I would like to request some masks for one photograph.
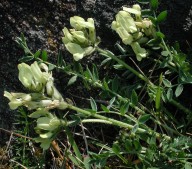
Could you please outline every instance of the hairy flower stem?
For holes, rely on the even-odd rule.
[[[144,81],[148,83],[151,83],[148,78],[137,71],[125,63],[125,62],[118,58],[110,52],[107,51],[99,48],[96,49],[101,53],[99,54],[102,54],[103,55],[111,58],[118,62],[118,63],[122,65],[127,69],[129,70],[137,76]]]
[[[115,92],[109,89],[106,89],[100,82],[96,82],[91,79],[89,79],[82,75],[76,72],[74,72],[70,70],[71,71],[67,70],[67,72],[63,67],[57,66],[53,64],[51,64],[48,62],[46,62],[39,58],[36,58],[40,61],[44,62],[45,64],[52,65],[56,67],[60,70],[63,71],[69,75],[75,75],[79,77],[88,82],[96,87],[97,87],[105,91],[107,91],[115,96],[120,100],[124,102],[130,102],[130,103],[130,106],[138,112],[142,114],[145,114],[145,111],[144,111],[138,107],[131,103],[130,100],[130,99],[122,97],[122,96]]]
[[[189,115],[190,114],[192,114],[192,111],[188,109],[178,102],[172,99],[170,102],[171,104],[177,107],[184,112]]]
[[[90,112],[86,110],[82,109],[72,105],[68,104],[67,108],[68,107],[70,109],[83,114],[85,115],[94,117],[98,119],[101,119],[103,123],[104,122],[107,121],[107,124],[111,123],[110,124],[124,128],[126,128],[130,130],[134,128],[134,126],[120,121],[107,117],[101,115],[96,112]],[[161,138],[162,136],[168,140],[170,140],[170,137],[165,135],[162,135],[158,133],[151,130],[147,130],[140,128],[138,128],[137,131],[139,133],[146,133],[150,135],[155,134],[157,138]]]
[[[98,119],[85,119],[81,120],[81,123],[100,123],[112,125],[112,122],[106,120]]]

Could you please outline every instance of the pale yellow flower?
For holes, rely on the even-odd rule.
[[[30,66],[24,63],[22,63],[18,65],[19,73],[19,79],[24,86],[30,90],[33,91],[39,92],[43,90],[47,81],[51,76],[51,74],[46,71],[46,72],[41,71],[41,70],[37,62],[32,63]],[[43,65],[43,68],[46,69],[45,65]],[[47,69],[48,71],[48,68]]]
[[[99,41],[98,40],[96,37],[96,35],[94,21],[92,18],[88,18],[86,22],[83,18],[82,18],[78,16],[75,16],[70,18],[70,22],[71,26],[75,29],[70,29],[68,30],[65,26],[63,30],[64,36],[62,39],[63,42],[67,50],[72,54],[75,61],[79,61],[80,60],[84,57],[89,55],[95,51],[95,47],[97,46]]]

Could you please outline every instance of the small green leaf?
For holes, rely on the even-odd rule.
[[[169,53],[168,51],[163,51],[162,50],[161,55],[166,57],[167,55],[168,57]]]
[[[109,110],[106,106],[102,105],[101,106],[102,110],[106,112],[109,112]]]
[[[163,74],[161,72],[159,79],[159,85],[161,85],[163,80]]]
[[[119,78],[118,80],[117,75],[112,81],[112,89],[114,92],[118,92],[117,91],[119,87]]]
[[[127,102],[125,104],[121,106],[120,110],[120,114],[123,115],[125,115],[129,108],[129,104],[131,103]]]
[[[162,100],[162,101],[166,103],[167,101],[167,99],[166,92],[163,92],[161,96]]]
[[[135,134],[139,127],[138,123],[137,125],[136,123],[131,130],[131,134]]]
[[[161,32],[156,32],[156,36],[161,39],[161,38],[164,39],[165,37],[165,35]]]
[[[109,110],[111,108],[116,99],[116,97],[114,97],[109,101],[109,105],[107,107]]]
[[[151,16],[147,17],[151,20],[154,25],[158,24],[157,23],[157,19]]]
[[[90,99],[91,107],[93,111],[97,111],[97,105],[94,99],[91,97]]]
[[[38,58],[40,56],[41,52],[39,49],[34,55],[34,58]]]
[[[26,44],[26,40],[24,34],[22,32],[21,35],[20,34],[22,42],[25,44]]]
[[[161,39],[157,38],[156,39],[152,39],[147,42],[146,44],[150,46],[160,45],[159,44],[161,43]]]
[[[183,85],[181,84],[179,84],[176,89],[175,94],[176,97],[180,96],[183,91]]]
[[[157,22],[160,23],[164,22],[166,20],[167,16],[167,11],[164,11],[160,13],[157,17]]]
[[[173,96],[173,92],[172,88],[169,88],[166,95],[169,102],[170,101],[171,101]]]
[[[166,79],[163,79],[163,84],[167,87],[172,87],[172,85],[170,81]]]
[[[20,57],[19,62],[26,62],[30,61],[34,59],[34,56],[25,56],[21,58]]]
[[[69,81],[68,82],[67,86],[71,85],[76,82],[77,78],[76,74],[75,76],[71,77]]]
[[[152,10],[157,10],[159,4],[158,0],[150,0],[150,6]]]
[[[51,71],[56,67],[55,65],[51,64],[48,65],[48,70]]]
[[[75,157],[78,158],[78,164],[80,159],[81,162],[82,160],[82,156],[78,147],[70,130],[68,129],[70,128],[65,127],[65,131],[68,137],[69,145],[70,143],[72,147],[75,154]]]
[[[70,153],[68,156],[71,161],[72,163],[73,161],[73,165],[74,163],[77,167],[78,166],[80,165],[78,160],[75,156],[74,158]]]
[[[84,156],[84,160],[83,163],[85,167],[85,169],[90,169],[91,167],[90,160],[92,159],[88,156],[86,156],[85,158]]]
[[[161,104],[161,89],[159,86],[156,93],[155,104],[156,110],[159,111]]]
[[[122,54],[125,54],[126,52],[126,51],[120,44],[116,43],[115,45]]]
[[[89,76],[90,76],[92,80],[94,80],[93,75],[90,70],[88,66],[87,65],[86,69],[89,74]]]
[[[80,72],[82,75],[84,71],[82,66],[80,62],[75,62],[76,66],[77,73],[78,72]]]
[[[110,57],[105,59],[101,62],[101,66],[105,65],[107,63],[111,60],[112,60]]]
[[[42,53],[41,57],[43,61],[47,61],[48,57],[47,55],[47,51],[43,50]]]
[[[107,82],[105,78],[104,77],[103,84],[104,87],[107,91],[109,88],[108,83]]]
[[[138,97],[136,92],[134,91],[136,90],[133,90],[131,96],[131,100],[132,104],[137,105],[138,103]]]
[[[141,116],[140,116],[138,120],[139,122],[139,123],[143,124],[149,120],[151,116],[150,114],[146,114]]]
[[[59,53],[57,57],[57,65],[61,67],[64,66],[65,68],[66,64],[65,61],[63,59],[62,52],[60,50]]]
[[[133,141],[134,147],[134,148],[136,151],[140,151],[142,148],[141,144],[140,144],[139,140],[135,140]]]
[[[152,15],[154,13],[149,9],[145,9],[141,11],[142,13],[142,17],[148,17]]]
[[[120,70],[124,69],[124,66],[120,64],[117,64],[113,65],[114,68],[118,70]]]
[[[93,71],[92,69],[93,74],[92,72],[94,80],[97,81],[99,80],[99,75],[98,70],[95,64],[93,64]]]
[[[118,144],[116,142],[114,145],[113,143],[112,149],[115,154],[119,154],[120,150],[120,148]]]

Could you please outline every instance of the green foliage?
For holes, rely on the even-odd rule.
[[[158,0],[150,0],[150,4],[151,10],[155,10],[153,11],[157,10],[159,4]]]
[[[63,165],[70,165],[74,168],[92,169],[99,168],[160,168],[164,169],[169,168],[183,168],[188,169],[192,167],[192,141],[190,137],[191,131],[192,111],[180,103],[186,84],[191,85],[192,81],[192,70],[191,65],[186,54],[181,51],[178,42],[173,46],[169,46],[166,42],[166,36],[160,31],[160,24],[167,19],[167,11],[163,11],[155,15],[159,4],[158,0],[138,0],[138,2],[149,5],[149,9],[141,10],[139,5],[135,5],[131,8],[125,8],[117,14],[116,19],[112,24],[112,28],[120,37],[123,43],[114,45],[120,50],[116,52],[116,56],[113,52],[99,48],[99,38],[96,38],[96,32],[93,19],[89,18],[86,22],[83,18],[76,16],[71,18],[71,25],[75,30],[64,29],[64,44],[69,52],[73,55],[75,62],[70,63],[66,62],[60,50],[58,55],[56,64],[50,63],[48,55],[45,50],[35,52],[31,52],[27,45],[26,40],[23,35],[15,41],[23,48],[25,55],[18,61],[23,62],[35,61],[36,68],[45,70],[38,74],[33,70],[33,78],[21,80],[23,84],[30,80],[30,86],[41,87],[39,91],[30,91],[26,94],[11,93],[5,92],[5,95],[10,101],[9,105],[16,104],[16,107],[22,106],[27,107],[28,111],[35,110],[29,117],[33,117],[36,123],[35,132],[39,136],[36,141],[40,142],[43,149],[47,149],[52,145],[52,147],[59,157],[63,155]],[[55,70],[66,75],[65,88],[66,95],[61,95],[54,85],[52,74]],[[84,63],[83,57],[90,55],[97,50],[101,58],[101,63]],[[58,146],[62,147],[64,144],[57,140],[65,140],[66,146],[61,154],[51,143],[55,140],[59,142]],[[24,126],[24,135],[28,134],[30,125],[28,117],[24,112],[25,123],[20,120]],[[26,144],[27,140],[25,140],[22,160],[29,159],[25,155]],[[42,83],[40,74],[44,75],[46,72],[49,76]],[[29,167],[29,161],[22,162]],[[104,130],[107,125],[111,125],[106,131]],[[112,137],[107,137],[108,134],[112,134]],[[91,51],[87,51],[91,46]]]
[[[17,112],[17,114],[15,120],[15,126],[16,130],[13,131],[18,135],[13,141],[10,148],[11,154],[11,159],[19,163],[28,168],[42,168],[45,162],[44,156],[42,152],[32,141],[28,139],[29,136],[34,134],[31,127],[32,123],[31,119],[29,118],[26,110],[22,108],[20,108]],[[12,160],[12,165],[15,169],[19,169],[22,167],[16,163],[15,164]]]

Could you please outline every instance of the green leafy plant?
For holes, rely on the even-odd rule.
[[[144,10],[137,4],[133,5],[132,8],[123,7],[123,9],[117,13],[116,18],[112,23],[112,28],[121,38],[123,44],[116,44],[119,50],[119,54],[115,55],[112,51],[101,49],[99,46],[100,39],[96,37],[96,31],[93,18],[88,18],[86,22],[83,18],[76,16],[70,18],[70,23],[73,29],[63,28],[64,35],[63,40],[64,45],[67,51],[72,54],[75,61],[72,63],[66,63],[61,53],[58,55],[57,64],[49,63],[46,51],[38,51],[34,53],[30,50],[23,35],[15,41],[24,49],[26,56],[20,59],[21,62],[34,62],[30,65],[25,63],[18,64],[19,74],[19,79],[24,87],[28,89],[29,93],[10,93],[5,91],[4,96],[10,100],[9,105],[11,109],[16,109],[19,107],[26,107],[29,111],[29,117],[33,118],[36,123],[35,132],[39,136],[33,140],[38,142],[45,151],[51,146],[63,161],[63,165],[67,166],[70,165],[85,169],[94,168],[121,168],[125,167],[138,168],[192,168],[192,148],[190,134],[192,115],[191,110],[181,104],[179,98],[183,91],[185,84],[190,84],[192,78],[191,65],[187,58],[187,55],[181,51],[178,44],[174,46],[169,46],[165,41],[165,36],[160,30],[160,24],[167,18],[167,10],[156,14],[159,2],[158,0],[140,0],[137,2],[149,4],[150,9]],[[112,142],[107,145],[98,139],[86,136],[84,129],[82,129],[83,137],[86,147],[86,155],[84,155],[75,138],[71,128],[85,125],[89,127],[98,125],[99,127],[109,125],[120,133],[113,137]],[[85,104],[81,104],[75,103],[61,94],[54,84],[54,80],[52,72],[58,70],[68,76],[69,80],[66,84],[67,88],[82,84],[81,88],[89,92],[90,94],[89,98],[83,98],[77,95],[78,99],[89,101],[89,107]],[[94,52],[97,52],[104,60],[100,63],[92,64],[85,66],[82,61]],[[62,144],[56,146],[55,142],[61,135],[63,132],[70,145],[63,151],[59,150]],[[90,146],[97,147],[97,151],[89,150]],[[97,89],[97,94],[94,98],[91,92]],[[99,74],[105,70],[105,76]],[[169,112],[171,104],[173,111]],[[114,165],[113,159],[117,159]],[[113,75],[110,75],[111,71],[113,71]]]

